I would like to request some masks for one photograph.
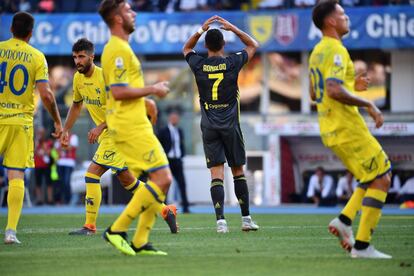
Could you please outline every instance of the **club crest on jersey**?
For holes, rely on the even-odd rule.
[[[116,68],[119,68],[120,69],[124,67],[124,65],[123,58],[121,57],[117,57],[115,60],[115,64]]]
[[[253,36],[260,44],[264,44],[268,42],[270,39],[272,35],[273,27],[273,17],[271,16],[250,16],[248,19],[248,24],[250,31],[250,32]]]
[[[283,14],[277,16],[275,22],[275,32],[274,36],[277,41],[281,44],[286,46],[290,44],[296,37],[298,33],[298,19],[297,15],[293,14]]]

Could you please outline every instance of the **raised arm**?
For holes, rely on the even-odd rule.
[[[183,47],[182,51],[184,56],[185,56],[193,50],[202,34],[209,29],[210,25],[211,24],[217,20],[218,16],[216,15],[215,15],[206,20],[203,24],[200,30],[192,35],[186,42]]]
[[[51,116],[54,122],[55,131],[52,134],[55,138],[59,138],[62,132],[62,124],[59,112],[55,98],[53,93],[50,87],[48,82],[37,82],[36,85],[37,90],[39,91],[40,97],[45,107]]]
[[[228,31],[231,31],[239,37],[239,38],[246,46],[244,50],[247,52],[249,61],[254,55],[259,46],[259,44],[256,40],[246,33],[238,28],[238,27],[232,24],[226,20],[221,17],[218,16],[216,21],[222,24],[221,29]]]

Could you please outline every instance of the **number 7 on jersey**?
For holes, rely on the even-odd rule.
[[[208,78],[211,79],[216,79],[216,80],[213,85],[212,90],[212,100],[216,101],[217,99],[218,101],[218,87],[220,83],[224,78],[224,74],[222,73],[216,73],[214,74],[208,74]]]

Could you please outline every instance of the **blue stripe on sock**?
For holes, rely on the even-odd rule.
[[[146,183],[145,182],[145,187],[146,187],[149,192],[150,190],[150,192],[159,203],[163,203],[159,198],[157,193],[156,192],[151,186]]]
[[[135,191],[139,186],[140,182],[138,179],[135,184],[132,188],[128,189],[130,191]]]
[[[95,179],[90,177],[85,177],[85,183],[98,184],[100,183],[100,180],[99,179]]]

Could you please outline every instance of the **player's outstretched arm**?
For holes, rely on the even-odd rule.
[[[67,115],[60,140],[61,144],[65,148],[69,146],[69,133],[80,114],[82,106],[82,102],[74,102],[71,106]]]
[[[334,80],[330,80],[326,80],[327,93],[329,97],[344,104],[362,107],[366,107],[369,114],[374,120],[377,128],[381,127],[384,121],[383,115],[379,109],[375,105],[372,101],[369,101],[362,98],[356,96],[346,90],[341,84]]]
[[[38,82],[37,84],[36,82],[36,87],[39,92],[42,101],[44,105],[54,121],[55,132],[51,134],[56,138],[60,138],[62,131],[62,124],[59,112],[55,98],[53,93],[50,87],[48,82]]]
[[[215,15],[206,20],[203,24],[200,30],[191,36],[186,42],[183,47],[182,51],[184,55],[185,56],[193,50],[202,34],[209,29],[210,25],[211,24],[217,20],[218,16],[216,15]]]
[[[144,97],[151,95],[154,95],[160,98],[165,97],[169,91],[168,82],[159,82],[159,83],[141,88],[135,88],[127,86],[111,86],[111,91],[113,96],[115,100],[126,100],[139,98]]]
[[[231,31],[237,35],[240,39],[246,46],[245,50],[248,54],[248,59],[250,62],[250,60],[254,55],[256,51],[259,47],[260,46],[258,42],[249,35],[241,30],[236,26],[232,24],[223,18],[218,16],[216,21],[222,24],[221,29],[228,31]]]

